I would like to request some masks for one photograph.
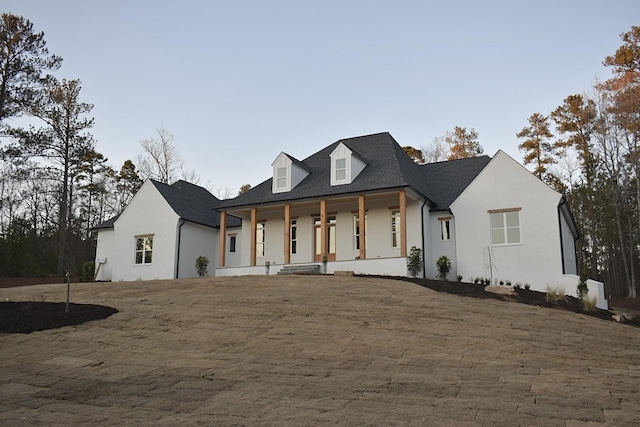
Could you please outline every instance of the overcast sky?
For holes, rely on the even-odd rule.
[[[2,0],[1,10],[31,19],[36,31],[43,31],[50,51],[64,58],[58,77],[83,81],[82,100],[94,104],[96,149],[106,155],[114,169],[141,153],[139,141],[154,136],[159,125],[171,132],[187,169],[199,173],[202,185],[228,187],[236,191],[245,182],[255,186],[271,176],[271,162],[283,151],[301,160],[341,138],[389,131],[401,145],[426,146],[456,126],[475,128],[486,154],[493,155],[500,148],[521,162],[516,135],[534,112],[549,114],[570,94],[589,92],[596,78],[608,79],[612,72],[601,63],[622,44],[620,34],[640,23],[640,0],[512,1],[304,1]]]

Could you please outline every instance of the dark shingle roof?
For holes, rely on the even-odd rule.
[[[222,202],[208,191],[204,188],[181,180],[169,185],[150,179],[151,182],[179,217],[186,221],[214,228],[219,228],[220,224],[220,213],[215,210]],[[112,228],[119,215],[96,226],[95,229],[105,229]],[[227,227],[235,227],[241,225],[241,220],[233,216],[227,216]]]
[[[487,156],[476,157],[426,164],[419,167],[422,169],[422,179],[424,180],[425,190],[428,196],[435,204],[430,210],[447,210],[450,206],[470,184],[491,159]]]
[[[245,193],[233,199],[222,202],[221,208],[239,207],[285,201],[354,193],[375,190],[405,187],[410,186],[420,193],[422,188],[419,165],[414,164],[389,133],[376,134],[340,140],[301,161],[311,173],[291,191],[283,193],[272,193],[272,179],[268,179]],[[331,186],[330,181],[330,155],[339,143],[343,143],[366,163],[367,165],[351,184]]]
[[[171,185],[164,184],[154,180],[151,181],[175,212],[183,219],[187,221],[211,227],[218,228],[220,225],[220,213],[214,209],[219,207],[222,202],[208,191],[204,188],[187,182],[183,180],[179,180]],[[241,223],[240,219],[233,217],[228,217],[227,222],[227,227],[239,226]]]
[[[414,163],[388,132],[340,140],[310,156],[301,162],[311,173],[290,192],[272,194],[272,179],[267,180],[234,199],[221,202],[220,208],[232,208],[329,196],[405,187],[410,187],[429,200],[432,210],[446,210],[486,165],[490,159],[486,156],[432,164],[420,166]],[[330,186],[330,154],[340,142],[344,144],[367,164],[367,165],[351,184]]]

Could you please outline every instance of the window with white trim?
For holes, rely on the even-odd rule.
[[[490,212],[491,240],[492,245],[503,245],[520,244],[521,240],[519,214],[519,209],[496,212]]]
[[[391,226],[392,248],[396,248],[400,247],[400,210],[391,210]]]
[[[361,231],[360,227],[359,214],[353,214],[353,236],[354,248],[355,252],[360,250],[360,241]],[[367,217],[365,213],[365,235],[367,231]],[[365,250],[367,246],[367,239],[365,239]]]
[[[260,222],[256,224],[256,257],[263,257],[265,254],[265,222]]]
[[[140,265],[145,264],[152,264],[153,242],[153,236],[137,236],[135,239],[135,263]]]
[[[278,167],[276,171],[276,188],[279,189],[283,189],[287,188],[287,168],[285,167]]]
[[[341,182],[346,180],[347,179],[346,170],[346,158],[337,158],[335,161],[335,181],[337,182]]]
[[[297,220],[292,218],[291,222],[290,235],[290,246],[291,254],[296,254],[297,252]]]
[[[450,220],[440,220],[441,236],[441,240],[443,241],[447,241],[451,240],[450,227]]]
[[[235,253],[236,251],[237,236],[235,235],[230,235],[229,238],[229,252],[231,253]]]

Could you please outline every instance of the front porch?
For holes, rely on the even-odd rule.
[[[265,264],[269,264],[269,274],[275,274],[285,265],[321,264],[326,259],[328,273],[341,270],[353,271],[357,274],[406,275],[407,248],[412,246],[423,247],[421,228],[423,201],[420,197],[409,190],[401,189],[391,191],[335,197],[330,199],[294,201],[266,206],[237,208],[221,213],[220,246],[220,260],[216,275],[265,274]],[[227,263],[229,237],[226,228],[227,213],[243,218],[242,245],[241,262],[230,267]]]

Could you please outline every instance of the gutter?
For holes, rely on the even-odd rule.
[[[421,236],[423,248],[422,252],[423,272],[423,279],[426,279],[426,275],[425,248],[425,232],[424,227],[425,229],[424,220],[424,207],[426,206],[427,202],[428,199],[425,197],[424,201],[421,207]]]
[[[174,279],[178,279],[179,277],[180,254],[181,244],[181,233],[182,227],[185,223],[186,222],[184,219],[180,219],[180,223],[178,227],[177,247],[176,256],[176,263]]]

